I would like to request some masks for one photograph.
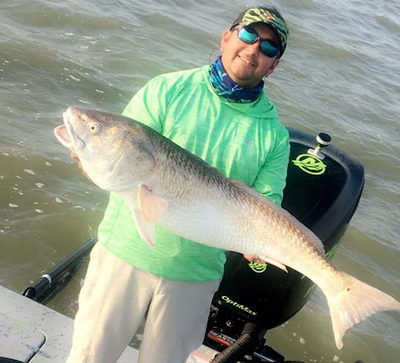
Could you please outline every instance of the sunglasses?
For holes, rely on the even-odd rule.
[[[261,41],[260,46],[260,51],[266,56],[270,58],[277,56],[279,52],[279,48],[276,43],[270,40],[260,38],[256,32],[252,29],[248,27],[239,27],[241,28],[236,28],[239,39],[245,43],[250,44],[254,44],[259,40]]]

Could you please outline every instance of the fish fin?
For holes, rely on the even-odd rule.
[[[133,214],[139,234],[144,241],[152,248],[154,247],[155,233],[154,225],[147,222],[143,217],[141,212],[134,209],[132,209]]]
[[[339,350],[343,347],[343,343],[342,339],[347,329],[360,322],[371,315],[380,311],[395,310],[400,311],[400,302],[390,296],[371,286],[345,273],[341,272],[342,277],[340,282],[337,284],[338,281],[330,281],[332,285],[340,286],[339,288],[332,292],[329,286],[327,287],[328,293],[324,292],[327,297],[331,315],[336,346]]]
[[[138,204],[141,212],[146,222],[151,223],[155,223],[164,213],[168,206],[168,202],[164,199],[154,194],[146,185],[142,184],[138,187],[137,196]]]
[[[270,264],[282,270],[287,273],[288,273],[288,271],[285,265],[278,262],[269,258],[265,258],[260,256],[260,258],[266,262],[268,264]]]

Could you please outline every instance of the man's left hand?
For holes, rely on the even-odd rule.
[[[266,264],[266,262],[260,258],[260,257],[254,254],[243,254],[244,258],[251,262],[259,264]]]

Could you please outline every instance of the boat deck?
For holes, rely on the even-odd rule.
[[[67,357],[71,346],[73,324],[73,319],[65,316],[49,308],[8,289],[0,286],[0,358],[11,358],[22,362],[39,363],[64,363]],[[188,359],[187,363],[200,363],[209,362],[216,353],[212,350],[203,346]],[[138,359],[138,350],[128,346],[117,363],[136,363]]]

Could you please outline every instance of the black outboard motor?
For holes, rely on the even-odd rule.
[[[289,268],[287,273],[271,265],[249,263],[240,253],[228,252],[224,276],[219,289],[214,296],[204,345],[222,353],[216,356],[212,362],[283,362],[284,357],[269,347],[263,345],[265,332],[287,321],[303,307],[312,294],[315,286],[308,278]],[[326,255],[331,258],[339,244],[357,207],[364,186],[364,170],[361,164],[333,146],[329,146],[331,140],[329,134],[318,134],[316,146],[315,138],[308,134],[294,129],[289,129],[290,134],[291,150],[287,180],[282,206],[316,234],[324,244]]]

